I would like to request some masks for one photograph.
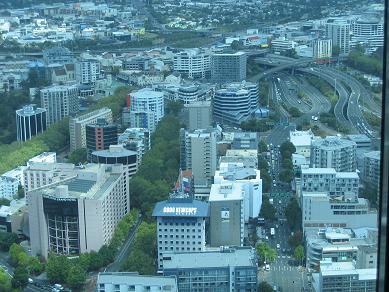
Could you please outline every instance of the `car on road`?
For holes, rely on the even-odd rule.
[[[270,265],[269,264],[265,264],[265,269],[266,271],[270,271]]]
[[[282,204],[282,202],[283,201],[279,200],[279,204]]]
[[[277,249],[280,249],[280,244],[278,244],[276,245]]]

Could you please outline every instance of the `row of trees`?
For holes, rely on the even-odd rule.
[[[376,52],[369,56],[364,54],[364,49],[359,46],[350,52],[350,53],[346,61],[347,65],[365,73],[371,74],[373,75],[382,77],[383,71],[383,52],[382,48],[378,49]]]
[[[292,154],[296,152],[296,148],[295,147],[291,142],[287,141],[280,145],[280,153],[282,158],[281,165],[281,170],[279,174],[280,180],[286,183],[290,183],[293,180],[294,176],[293,163],[292,158]]]

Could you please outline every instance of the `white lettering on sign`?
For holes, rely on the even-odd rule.
[[[163,209],[163,213],[173,213],[176,215],[196,215],[197,211],[197,208],[191,207],[164,207]]]

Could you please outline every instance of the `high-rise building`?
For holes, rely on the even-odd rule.
[[[98,118],[95,124],[90,124],[86,125],[86,146],[88,155],[88,159],[90,159],[90,156],[93,151],[100,150],[108,149],[110,145],[116,145],[118,140],[118,128],[116,124],[110,124],[103,118]]]
[[[380,187],[381,173],[380,169],[381,163],[380,158],[381,160],[381,152],[379,151],[372,151],[364,154],[363,163],[362,175],[361,177],[366,186],[367,187],[371,188],[377,191],[379,191]]]
[[[138,170],[139,164],[137,160],[137,153],[126,149],[121,145],[110,145],[108,150],[100,150],[91,152],[90,160],[94,163],[112,165],[118,164],[122,164],[125,178],[126,182],[125,189],[129,198],[130,195],[129,190],[129,180],[135,175]],[[129,200],[128,202],[128,210],[130,209]]]
[[[351,46],[355,46],[360,45],[368,48],[373,50],[379,47],[383,47],[384,43],[384,23],[383,19],[380,19],[376,17],[365,16],[359,18],[352,22],[352,29]]]
[[[240,183],[228,182],[224,182],[220,184],[212,184],[211,191],[209,196],[210,210],[210,246],[214,247],[225,246],[243,246],[243,244],[245,233],[245,202],[243,185]]]
[[[138,91],[131,93],[130,98],[130,121],[131,127],[136,128],[146,128],[150,130],[150,132],[154,132],[156,128],[159,121],[163,118],[164,114],[164,96],[162,92],[158,92],[153,90],[149,88],[145,88]]]
[[[180,132],[180,158],[181,170],[191,169],[194,179],[195,190],[197,186],[201,186],[208,187],[212,184],[217,162],[216,151],[216,132],[212,129],[201,129],[191,132],[181,129]]]
[[[223,124],[227,123],[235,125],[240,125],[242,121],[246,120],[258,109],[259,93],[258,85],[250,82],[244,82],[240,83],[233,83],[229,84],[223,88],[216,90],[213,99],[213,115],[215,119]]]
[[[311,167],[316,168],[334,168],[338,172],[352,172],[356,170],[356,150],[357,146],[355,142],[335,136],[328,136],[323,139],[318,138],[312,141],[311,148],[311,152],[310,157]]]
[[[235,53],[226,53],[216,54],[212,55],[211,60],[211,78],[213,82],[219,83],[240,82],[246,79],[246,75],[247,57],[244,52],[237,52]]]
[[[16,123],[17,141],[25,141],[30,140],[34,136],[44,132],[47,126],[46,119],[46,109],[38,108],[34,105],[25,105],[22,109],[16,110]]]
[[[332,168],[301,168],[301,192],[328,192],[329,196],[334,197],[338,197],[343,196],[347,199],[354,201],[358,198],[359,182],[359,177],[357,172],[338,172]]]
[[[211,102],[209,101],[199,101],[194,103],[186,104],[184,107],[187,109],[188,113],[188,127],[190,131],[192,131],[198,129],[205,129],[211,127],[212,123],[212,117]]]
[[[363,269],[357,269],[354,262],[335,262],[330,258],[320,261],[320,272],[312,274],[312,286],[314,292],[350,291],[357,291],[372,292],[376,291],[377,273],[377,268]]]
[[[116,292],[120,291],[153,292],[161,291],[172,292],[178,292],[177,287],[177,279],[173,276],[169,277],[157,276],[150,276],[140,275],[135,272],[102,272],[98,274],[96,292]]]
[[[313,58],[316,59],[327,59],[332,57],[332,39],[317,39],[313,41]]]
[[[369,208],[369,203],[366,199],[360,198],[352,201],[344,200],[344,198],[332,198],[326,192],[322,193],[316,192],[302,192],[302,221],[303,231],[312,230],[317,230],[326,227],[359,228],[377,228],[377,211]]]
[[[63,119],[63,118],[77,113],[79,109],[78,93],[78,89],[77,85],[73,84],[65,84],[63,85],[54,85],[41,89],[40,93],[41,99],[41,105],[47,112],[47,126],[51,125]]]
[[[82,148],[86,148],[86,125],[91,124],[96,124],[99,118],[104,118],[108,123],[112,123],[112,113],[111,109],[105,107],[76,117],[69,120],[70,144],[70,151],[74,151],[74,150]]]
[[[326,34],[327,38],[331,39],[333,47],[338,46],[340,55],[348,55],[350,51],[351,26],[351,21],[349,20],[339,18],[335,19],[331,18],[326,21]]]
[[[117,224],[129,211],[129,202],[128,191],[124,188],[126,179],[122,164],[108,165],[89,164],[74,171],[73,177],[63,179],[54,184],[28,192],[29,202],[28,206],[30,230],[31,248],[34,255],[40,254],[46,258],[50,251],[57,254],[72,255],[78,255],[84,252],[97,251],[105,244],[109,244]]]
[[[90,59],[86,58],[87,59],[82,59],[76,62],[75,65],[75,76],[77,81],[82,84],[93,85],[97,82],[95,81],[100,78],[100,62],[94,59]]]
[[[230,182],[241,183],[242,185],[244,199],[245,217],[245,221],[247,224],[250,218],[254,218],[258,217],[261,208],[262,202],[262,180],[260,177],[260,171],[256,169],[250,168],[245,168],[243,163],[221,163],[218,171],[215,172],[214,181],[215,184],[219,184],[225,182]]]
[[[177,279],[178,291],[182,292],[203,291],[212,291],[225,292],[238,291],[253,292],[257,291],[257,261],[255,249],[248,247],[222,247],[215,249],[210,249],[204,252],[175,252],[164,254],[163,265],[163,276],[175,276]]]
[[[8,200],[12,200],[14,195],[16,195],[18,191],[19,182],[18,179],[2,175],[1,177],[0,175],[0,198],[4,198]]]
[[[208,203],[188,198],[171,198],[171,199],[157,203],[153,211],[153,217],[156,217],[157,221],[158,259],[158,269],[162,271],[163,265],[163,261],[166,252],[197,252],[205,250],[205,226],[206,220],[209,216],[209,208]]]
[[[181,52],[175,54],[173,58],[173,69],[187,78],[210,78],[210,58],[211,60],[210,52],[203,49],[196,48],[194,49],[187,49]]]

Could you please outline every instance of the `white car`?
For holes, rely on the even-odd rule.
[[[270,271],[270,265],[268,264],[265,265],[265,270],[268,271]]]
[[[277,249],[280,249],[280,244],[278,244],[276,245]]]

